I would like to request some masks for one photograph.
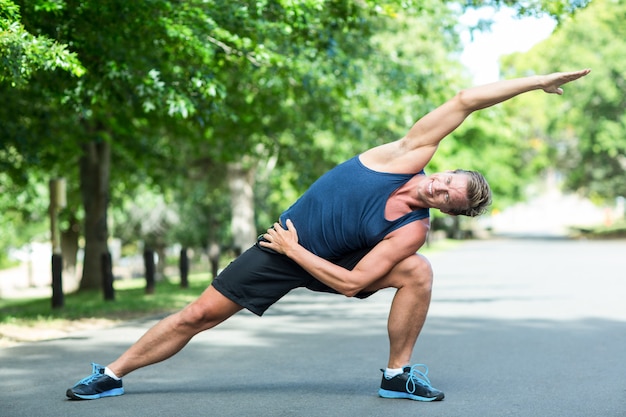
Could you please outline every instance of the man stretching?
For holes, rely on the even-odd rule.
[[[139,368],[165,360],[178,352],[198,333],[214,327],[244,308],[260,316],[274,303],[294,288],[305,287],[315,291],[339,293],[349,297],[365,298],[383,288],[397,288],[388,317],[389,356],[379,392],[380,397],[433,401],[444,399],[444,393],[431,386],[425,365],[410,366],[413,349],[426,318],[430,302],[433,271],[427,259],[415,252],[424,244],[429,228],[429,208],[435,208],[446,214],[474,216],[481,214],[492,199],[489,187],[481,173],[459,170],[425,175],[423,170],[434,155],[441,140],[458,127],[471,113],[533,90],[562,95],[561,85],[587,75],[589,69],[507,80],[463,90],[450,100],[418,120],[403,138],[372,148],[335,167],[316,181],[251,248],[230,264],[198,298],[180,311],[160,321],[118,358],[106,367],[93,364],[92,373],[65,392],[70,399],[92,399],[123,394],[122,377]]]

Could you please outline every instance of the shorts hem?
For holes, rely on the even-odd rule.
[[[260,317],[262,316],[267,309],[257,308],[259,307],[254,306],[249,303],[244,299],[233,294],[225,288],[221,288],[221,285],[215,285],[220,283],[217,281],[212,283],[212,285],[218,292],[231,301],[237,304],[243,308]]]

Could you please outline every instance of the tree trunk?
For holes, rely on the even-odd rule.
[[[101,254],[101,264],[100,262],[102,273],[102,287],[104,299],[108,301],[114,301],[115,297],[113,284],[112,263],[112,258],[110,252],[106,252]]]
[[[149,248],[145,248],[143,254],[144,263],[145,271],[145,279],[146,281],[145,294],[154,294],[155,288],[155,279],[156,269],[154,259],[154,251]]]
[[[183,247],[180,252],[179,264],[180,278],[180,282],[181,288],[188,288],[189,286],[188,278],[189,270],[189,260],[187,251],[187,247]]]
[[[107,211],[109,192],[110,155],[110,144],[106,141],[100,141],[83,144],[83,154],[80,161],[80,185],[85,214],[84,232],[85,240],[84,262],[80,290],[87,289],[102,289],[103,278],[101,261],[104,254],[108,254],[107,237],[108,239]]]
[[[156,276],[155,274],[156,281],[163,281],[166,277],[166,270],[167,262],[166,256],[167,256],[165,243],[159,242],[155,246],[155,250],[157,255],[158,261],[156,265]]]
[[[234,251],[237,256],[250,246],[255,243],[257,236],[254,215],[254,199],[253,188],[256,170],[253,168],[244,167],[240,162],[228,164],[228,183],[230,192],[231,208],[231,227],[233,238]]]
[[[214,241],[210,243],[207,253],[211,265],[211,269],[212,279],[215,279],[217,276],[219,268],[219,261],[221,250],[219,244]]]
[[[76,218],[72,214],[69,226],[66,230],[61,230],[61,246],[63,262],[63,269],[62,273],[63,277],[63,288],[64,292],[69,293],[76,291],[79,287],[80,281],[77,271],[77,255],[79,247],[80,227]]]

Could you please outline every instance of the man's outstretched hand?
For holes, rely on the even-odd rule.
[[[542,85],[543,85],[542,89],[547,93],[551,93],[561,95],[563,94],[562,85],[567,83],[578,79],[590,73],[591,69],[585,69],[580,71],[568,72],[562,72],[549,74],[543,76]]]

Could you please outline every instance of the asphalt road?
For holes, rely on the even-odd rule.
[[[433,385],[446,393],[446,399],[438,404],[378,398],[377,391],[387,354],[386,317],[393,291],[383,291],[364,301],[298,290],[284,298],[262,318],[243,312],[215,329],[198,336],[181,353],[166,362],[134,372],[124,379],[126,395],[92,401],[76,402],[65,400],[65,389],[91,372],[90,361],[107,364],[139,337],[156,319],[134,321],[109,329],[77,333],[67,338],[0,349],[0,416],[220,416],[418,416],[479,417],[521,416],[525,417],[626,416],[626,241],[581,241],[524,239],[510,240],[470,241],[450,250],[429,256],[437,273],[430,315],[415,350],[414,362],[428,364]]]

